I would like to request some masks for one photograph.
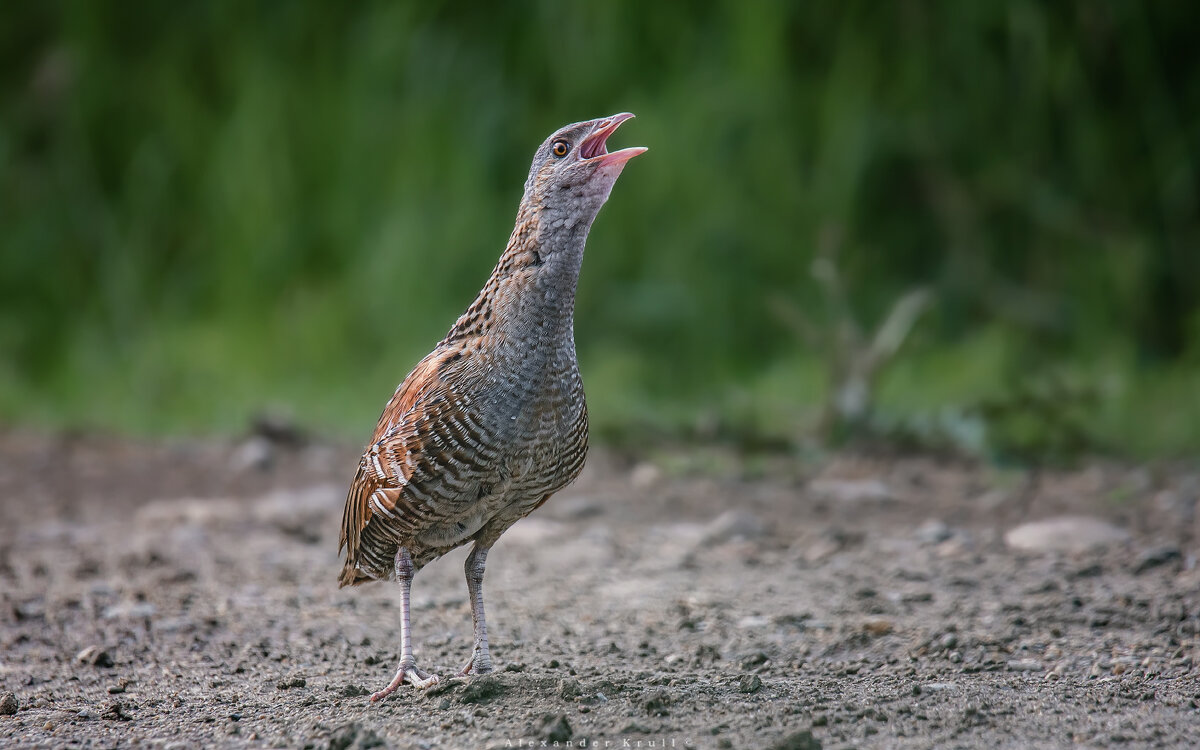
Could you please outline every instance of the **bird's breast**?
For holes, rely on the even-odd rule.
[[[575,361],[573,345],[548,350],[544,348],[517,352],[513,361],[495,366],[484,397],[492,403],[489,409],[494,418],[493,424],[503,446],[499,471],[512,485],[512,491],[517,494],[536,492],[553,485],[571,468],[562,465],[578,452],[579,441],[586,443],[586,406],[582,381]]]

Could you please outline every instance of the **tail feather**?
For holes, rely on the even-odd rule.
[[[355,567],[351,561],[348,560],[339,577],[339,588],[350,586],[355,586],[370,582],[376,579],[362,572]]]

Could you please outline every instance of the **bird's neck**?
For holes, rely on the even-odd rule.
[[[522,207],[508,244],[487,282],[476,299],[455,325],[447,339],[499,332],[499,339],[521,347],[573,346],[573,317],[576,292],[590,221],[569,227],[551,224],[538,212]]]

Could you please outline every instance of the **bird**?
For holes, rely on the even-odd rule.
[[[344,505],[339,550],[345,557],[338,588],[393,579],[400,587],[400,661],[391,683],[370,696],[371,703],[385,699],[406,682],[421,690],[437,683],[440,677],[417,666],[412,647],[410,596],[413,577],[423,566],[460,546],[471,544],[464,567],[473,623],[473,646],[459,676],[483,675],[494,670],[489,650],[482,587],[488,551],[506,530],[576,478],[584,466],[588,445],[588,414],[574,340],[575,296],[588,233],[628,161],[648,149],[641,146],[608,152],[607,141],[631,112],[562,126],[536,149],[508,243],[481,291],[440,342],[412,370],[390,397],[359,462]]]

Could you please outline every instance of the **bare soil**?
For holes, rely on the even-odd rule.
[[[1200,481],[1194,467],[1138,467],[1097,463],[1072,471],[1031,473],[915,458],[739,458],[719,449],[680,449],[637,461],[597,450],[581,480],[508,532],[489,556],[485,590],[496,674],[471,681],[449,677],[468,657],[471,631],[460,550],[420,571],[413,591],[417,663],[444,675],[442,684],[422,693],[409,688],[374,706],[365,695],[388,683],[399,655],[396,592],[387,584],[338,591],[337,532],[344,492],[356,458],[355,446],[181,442],[166,444],[0,432],[0,745],[19,747],[540,747],[870,747],[1200,747],[1200,591],[1194,512]],[[1066,514],[1095,515],[1129,531],[1130,539],[1078,552],[1017,551],[1004,544],[1005,531],[1027,520]]]

